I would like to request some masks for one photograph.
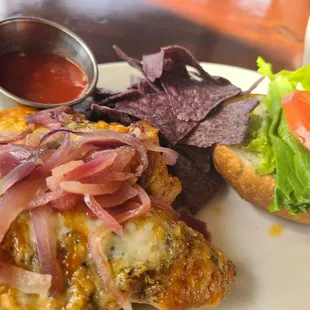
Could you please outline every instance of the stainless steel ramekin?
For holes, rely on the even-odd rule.
[[[0,21],[0,55],[10,52],[43,52],[57,55],[68,59],[80,67],[88,78],[88,86],[81,96],[72,101],[56,104],[49,104],[29,101],[19,97],[9,92],[0,86],[0,106],[4,108],[20,103],[25,105],[43,109],[65,105],[73,105],[86,99],[92,92],[96,85],[98,77],[98,70],[96,60],[92,52],[85,42],[72,32],[66,28],[60,25],[50,21],[38,18],[28,17],[20,17],[16,18],[12,18]]]

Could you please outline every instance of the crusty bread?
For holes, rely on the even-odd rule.
[[[223,145],[216,145],[213,150],[213,159],[214,165],[217,170],[222,176],[237,192],[242,198],[267,211],[268,207],[273,200],[275,184],[275,178],[272,176],[260,176],[255,173],[255,165],[258,160],[257,156],[252,153],[243,151],[235,147],[230,147]],[[291,216],[285,211],[274,212],[274,214],[287,219],[304,224],[310,224],[310,215],[302,215],[298,217]]]

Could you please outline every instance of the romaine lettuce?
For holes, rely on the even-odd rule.
[[[255,167],[256,174],[261,175],[275,174],[275,160],[271,143],[269,136],[269,130],[271,122],[269,115],[265,115],[261,116],[252,113],[250,120],[249,128],[249,132],[250,136],[247,140],[243,149],[253,152],[257,153],[259,156],[259,165]]]
[[[270,79],[270,81],[268,93],[264,101],[269,117],[263,125],[254,135],[256,135],[247,148],[260,154],[261,164],[260,168],[262,174],[271,173],[276,172],[276,185],[273,202],[269,208],[270,211],[277,211],[281,209],[286,209],[290,214],[297,215],[301,213],[307,213],[310,202],[310,151],[302,146],[295,137],[290,132],[284,117],[281,105],[281,98],[285,95],[297,89],[310,90],[310,65],[301,68],[295,71],[289,71],[285,70],[273,75],[271,65],[259,57],[257,61],[258,71]]]

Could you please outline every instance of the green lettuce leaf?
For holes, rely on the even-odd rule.
[[[276,185],[273,202],[269,208],[270,211],[277,211],[285,208],[290,214],[295,215],[302,213],[307,213],[310,203],[310,154],[309,150],[303,147],[295,137],[291,134],[285,119],[281,105],[281,100],[283,96],[298,89],[310,90],[310,65],[306,66],[295,71],[289,71],[285,70],[275,74],[272,73],[271,65],[263,60],[262,58],[258,58],[258,71],[270,79],[268,93],[264,102],[270,119],[267,123],[267,128],[260,127],[256,141],[251,142],[259,144],[258,137],[262,142],[262,146],[255,147],[263,161],[261,165],[266,165],[264,172],[269,171],[274,167],[276,172]]]
[[[257,62],[257,64],[258,70],[256,70],[264,76],[267,77],[272,77],[273,75],[272,69],[272,65],[264,60],[262,57],[258,57]]]
[[[242,149],[257,153],[259,156],[259,165],[255,169],[256,174],[261,175],[275,174],[275,161],[272,147],[269,136],[269,131],[271,120],[268,115],[260,116],[252,113],[250,120],[249,129],[250,136],[248,144]]]

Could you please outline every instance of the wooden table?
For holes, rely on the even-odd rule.
[[[293,0],[147,0],[18,0],[0,0],[0,19],[16,16],[35,16],[49,19],[64,25],[80,35],[91,47],[99,63],[110,62],[119,60],[110,46],[117,44],[130,55],[140,57],[142,53],[148,53],[157,51],[159,47],[171,44],[180,44],[191,50],[199,60],[204,61],[228,64],[252,69],[256,69],[256,57],[261,55],[273,63],[276,70],[284,68],[292,69],[300,65],[303,48],[303,38],[310,9],[308,0],[298,0],[298,5],[288,5]]]

